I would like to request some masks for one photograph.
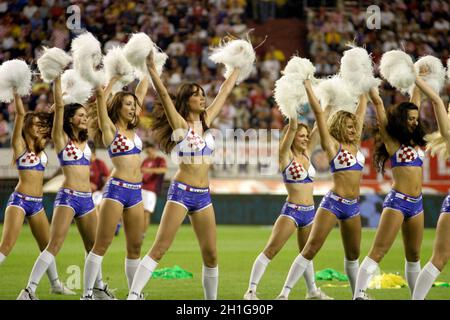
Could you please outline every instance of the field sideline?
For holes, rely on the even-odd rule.
[[[242,226],[218,225],[218,243],[220,278],[218,298],[223,299],[241,299],[246,290],[252,265],[255,258],[263,248],[271,232],[271,226]],[[201,283],[201,258],[195,236],[189,225],[183,224],[172,247],[162,261],[158,268],[171,267],[178,265],[194,274],[193,279],[172,280],[152,279],[144,290],[148,299],[165,300],[187,300],[204,299]],[[38,253],[38,249],[29,228],[26,224],[13,251],[0,268],[0,300],[15,299],[22,288],[26,285],[28,277]],[[269,266],[258,288],[258,296],[263,299],[274,299],[280,292],[291,263],[297,254],[296,242],[294,235]],[[125,299],[128,292],[126,278],[124,272],[124,263],[125,241],[122,229],[120,235],[116,237],[103,262],[103,277],[109,284],[111,288],[117,288],[116,294],[119,299]],[[61,280],[66,280],[71,274],[65,272],[70,265],[79,265],[82,274],[84,263],[84,254],[81,238],[73,224],[57,260],[58,269]],[[338,228],[334,229],[320,252],[314,261],[316,271],[326,268],[333,268],[343,273],[343,251]],[[399,235],[391,250],[381,263],[381,271],[388,273],[398,273],[403,276],[404,260],[402,241]],[[371,290],[368,292],[376,299],[398,300],[409,299],[409,288],[397,289]],[[72,296],[49,295],[49,282],[45,274],[37,292],[38,298],[55,300],[68,299],[79,299],[82,289],[76,290],[79,295]],[[422,266],[427,262],[431,255],[435,229],[426,229],[422,247]],[[323,288],[326,293],[336,299],[349,300],[351,296],[350,286],[344,287]],[[363,229],[361,259],[367,254],[375,233],[374,229]],[[450,300],[450,288],[433,288],[426,299],[437,299]],[[301,278],[291,294],[290,299],[305,299],[305,282]],[[150,248],[158,226],[154,225],[149,228],[143,247],[142,256]],[[436,281],[450,282],[450,269],[448,265]],[[342,282],[319,281],[317,285],[335,284],[340,285],[347,284]],[[0,233],[4,226],[0,225]]]

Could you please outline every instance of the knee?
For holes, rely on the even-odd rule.
[[[163,257],[169,248],[169,245],[162,243],[156,243],[151,249],[149,254],[151,258],[157,261],[160,261]]]
[[[307,242],[301,253],[303,257],[309,260],[312,260],[318,252],[323,244],[318,241],[313,239],[312,240]]]
[[[353,248],[355,249],[347,250],[345,253],[345,258],[349,261],[354,261],[358,259],[359,259],[360,253],[360,252],[359,248]]]
[[[420,260],[420,251],[418,250],[414,250],[412,251],[406,252],[405,257],[406,255],[406,260],[409,262],[416,262]]]
[[[271,260],[276,256],[280,249],[272,245],[269,245],[264,249],[264,253],[267,258]]]
[[[52,254],[52,255],[56,256],[60,250],[62,246],[63,241],[59,239],[51,239],[46,248],[46,250]]]
[[[434,266],[441,271],[443,270],[447,263],[450,257],[450,255],[434,254],[432,255],[431,261]]]
[[[131,243],[127,243],[127,249],[128,257],[133,258],[139,258],[140,256],[142,244],[142,241],[138,241]]]
[[[111,240],[106,239],[102,239],[104,240],[96,241],[94,244],[92,250],[95,254],[102,256],[104,256],[109,247],[112,242],[112,238]]]
[[[217,255],[217,251],[213,248],[204,248],[206,249],[202,249],[202,253],[204,264],[208,267],[213,267],[217,266],[217,260],[218,262]]]

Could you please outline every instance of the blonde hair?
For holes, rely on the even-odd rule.
[[[448,141],[443,137],[442,136],[439,131],[437,131],[430,134],[427,134],[423,139],[427,142],[426,147],[426,152],[430,151],[432,156],[437,155],[442,158],[445,159],[450,159],[450,151],[447,147],[447,145]],[[448,120],[450,124],[450,108],[448,114]]]
[[[340,110],[331,115],[328,120],[327,124],[330,135],[334,137],[338,142],[343,143],[350,143],[347,138],[345,132],[345,121],[350,118],[354,123],[355,127],[358,128],[358,121],[355,115],[351,113],[346,111]],[[360,141],[360,135],[357,131],[357,136],[355,141]]]
[[[295,134],[303,128],[305,128],[307,131],[308,136],[310,135],[311,131],[311,130],[307,124],[300,122],[299,121],[298,126]],[[283,129],[281,135],[280,141],[282,141],[284,137],[287,132],[289,125],[286,125]],[[293,150],[295,139],[290,148],[292,151],[292,148]]]

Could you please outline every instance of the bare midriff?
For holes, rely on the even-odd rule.
[[[115,178],[120,179],[132,183],[142,183],[142,175],[140,167],[142,162],[141,158],[139,154],[132,154],[134,155],[129,155],[116,157],[111,159],[115,169],[112,170],[111,176]]]
[[[64,180],[63,185],[64,188],[68,188],[76,191],[87,192],[91,192],[90,179],[90,170],[89,166],[73,165],[69,165],[62,168],[64,176]]]
[[[422,189],[422,167],[395,167],[392,169],[393,179],[393,184],[392,188],[399,192],[403,193],[412,197],[417,197],[421,195]]]
[[[360,185],[361,181],[362,173],[361,171],[353,170],[348,170],[346,171],[342,171],[333,173],[332,177],[333,181],[333,186],[331,191],[341,197],[349,199],[355,199],[359,197],[360,193]]]
[[[31,196],[36,197],[42,197],[43,193],[43,182],[44,172],[35,170],[20,170],[18,174],[19,176],[19,181],[15,189],[17,192]]]
[[[313,183],[285,183],[286,188],[288,193],[287,201],[293,203],[301,205],[309,206],[314,204],[313,195]]]

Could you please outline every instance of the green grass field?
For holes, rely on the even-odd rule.
[[[271,232],[271,226],[237,226],[219,225],[218,230],[218,245],[220,276],[218,299],[241,299],[248,285],[248,279],[254,259],[263,248]],[[186,300],[203,299],[201,280],[201,271],[202,263],[196,239],[190,226],[183,224],[172,247],[161,262],[159,268],[170,267],[178,265],[194,274],[193,279],[173,280],[151,279],[144,291],[148,295],[146,299]],[[22,288],[26,285],[30,271],[38,254],[38,250],[29,228],[26,224],[13,251],[0,268],[0,299],[15,299]],[[285,247],[267,268],[258,288],[259,297],[263,299],[274,299],[279,293],[291,264],[297,253],[296,242],[293,236]],[[128,293],[126,278],[124,272],[124,263],[125,241],[122,229],[120,235],[116,237],[103,262],[103,276],[112,288],[117,288],[116,294],[119,299],[124,299]],[[81,239],[76,228],[72,226],[62,249],[57,258],[58,271],[61,279],[65,280],[74,273],[67,273],[67,269],[72,265],[78,265],[82,274],[84,263],[84,254]],[[333,268],[343,273],[343,251],[338,229],[335,229],[314,261],[316,271],[326,268]],[[400,234],[391,250],[381,263],[381,271],[388,273],[398,273],[403,276],[404,256]],[[341,286],[323,288],[328,294],[336,299],[351,300],[351,290],[349,286],[344,287],[345,283],[334,281],[317,281],[320,288],[329,284]],[[396,300],[401,299],[409,299],[409,289],[405,287],[400,289],[391,289],[369,290],[370,294],[376,299]],[[75,296],[49,295],[49,282],[45,274],[37,291],[39,299],[79,299],[79,295]],[[422,267],[430,257],[435,233],[433,228],[425,231],[422,249]],[[431,289],[427,299],[450,299],[450,288],[440,287]],[[374,230],[365,229],[363,233],[361,260],[367,253],[374,237]],[[290,299],[305,299],[305,282],[301,278],[291,294]],[[150,248],[158,226],[150,226],[144,243],[142,255]],[[447,267],[437,281],[450,282],[450,268]],[[76,292],[81,294],[81,288]]]

